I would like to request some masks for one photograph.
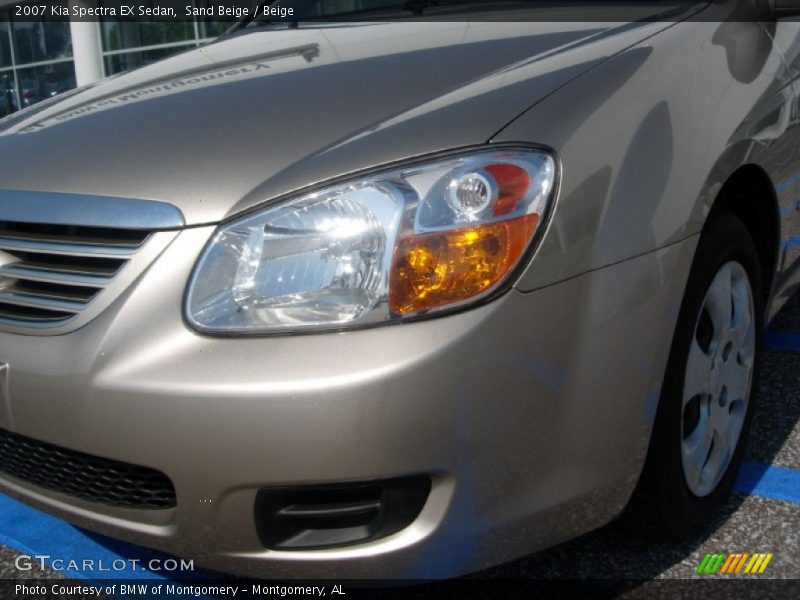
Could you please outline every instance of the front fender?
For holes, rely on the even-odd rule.
[[[558,199],[546,235],[531,262],[515,286],[527,292],[676,243],[700,232],[722,184],[743,164],[758,164],[774,182],[787,177],[795,162],[780,155],[778,142],[793,134],[782,114],[790,114],[794,97],[783,59],[772,43],[748,44],[763,54],[756,61],[750,52],[746,58],[749,66],[760,65],[760,70],[748,69],[744,78],[741,59],[729,46],[728,40],[770,35],[757,23],[680,22],[594,69],[548,97],[495,136],[494,142],[527,141],[545,144],[557,150],[563,173]],[[786,190],[781,200],[790,203],[793,190]],[[792,144],[783,144],[787,157]]]

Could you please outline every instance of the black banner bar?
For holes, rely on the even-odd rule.
[[[357,600],[368,599],[403,600],[407,599],[440,600],[451,597],[468,598],[618,598],[645,599],[702,598],[706,600],[756,599],[760,600],[775,599],[780,600],[800,597],[800,581],[748,578],[733,578],[710,577],[685,580],[666,579],[645,581],[625,580],[580,580],[478,579],[464,578],[440,582],[371,580],[367,581],[290,581],[282,582],[240,579],[175,581],[155,580],[100,580],[96,581],[60,579],[0,580],[0,597],[5,599],[48,600],[119,599],[143,600],[148,599],[182,600],[201,598],[252,600],[262,598],[324,598],[328,600]]]
[[[705,21],[747,21],[760,20],[765,0],[455,0],[115,0],[28,0],[13,2],[0,0],[0,19],[22,22],[58,21],[187,22],[198,20],[234,24],[254,21],[263,26],[351,22],[415,21],[534,22],[588,22],[681,21],[688,18]]]

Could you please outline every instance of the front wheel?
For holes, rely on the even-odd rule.
[[[645,468],[634,499],[636,505],[648,507],[648,516],[672,534],[685,535],[703,527],[718,514],[728,497],[742,460],[751,417],[759,367],[763,317],[762,280],[756,246],[745,225],[731,213],[719,212],[707,225],[699,242],[676,328]]]

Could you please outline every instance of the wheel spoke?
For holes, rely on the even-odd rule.
[[[713,363],[712,357],[704,352],[698,343],[696,339],[693,339],[690,349],[687,364],[685,376],[683,402],[683,406],[695,396],[709,393],[710,375]]]
[[[738,360],[732,359],[725,369],[725,381],[728,391],[729,397],[731,401],[740,400],[745,400],[749,397],[751,377],[751,367],[739,364]]]
[[[725,430],[714,430],[712,438],[714,442],[713,448],[707,459],[706,470],[710,480],[715,484],[721,477],[727,467],[730,460],[731,450],[731,431],[727,420]]]
[[[707,425],[696,430],[696,435],[691,436],[691,440],[693,444],[689,443],[684,445],[684,468],[686,472],[688,480],[695,485],[699,482],[702,477],[704,467],[708,458],[713,438],[710,432],[710,427]]]
[[[738,312],[737,318],[732,327],[730,333],[730,338],[736,348],[740,349],[752,345],[751,337],[754,336],[752,314],[752,309],[749,304],[749,299],[746,294],[740,294],[738,301],[746,304]]]
[[[708,292],[706,300],[706,307],[711,318],[714,329],[713,339],[714,345],[718,344],[726,336],[731,327],[733,305],[732,304],[732,281],[731,270],[726,266],[721,269]]]

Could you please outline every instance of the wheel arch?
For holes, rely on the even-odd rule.
[[[780,211],[776,189],[769,175],[760,165],[750,163],[740,166],[725,181],[716,196],[710,209],[704,227],[704,231],[712,219],[721,211],[728,211],[741,219],[755,241],[761,265],[764,288],[764,297],[768,299],[778,266],[780,234]]]

